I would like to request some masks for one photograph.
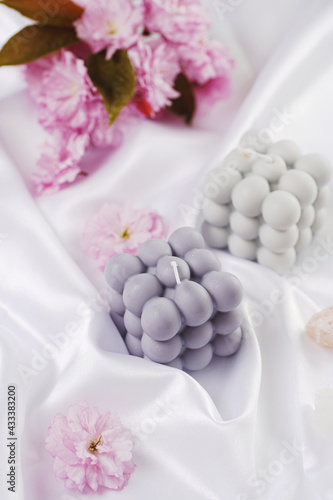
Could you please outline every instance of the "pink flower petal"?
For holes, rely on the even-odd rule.
[[[88,486],[94,491],[96,492],[98,488],[100,482],[99,479],[99,471],[97,467],[93,466],[92,467],[88,467],[86,471],[86,478]]]
[[[143,7],[140,5],[136,5],[130,0],[122,0],[120,9],[119,7],[119,0],[96,0],[93,2],[88,2],[83,15],[74,24],[79,38],[89,44],[93,52],[97,53],[106,48],[106,58],[109,60],[118,49],[126,49],[136,42],[143,28]]]
[[[161,39],[157,40],[153,38],[145,37],[145,39],[141,38],[136,45],[129,50],[129,56],[136,73],[136,79],[137,85],[136,94],[134,101],[138,100],[140,110],[142,100],[149,104],[151,111],[150,116],[154,116],[158,111],[171,104],[171,99],[177,98],[179,94],[174,88],[174,82],[176,77],[181,71],[178,54],[175,48]],[[139,101],[137,97],[139,95],[140,97]]]
[[[179,47],[180,58],[182,69],[189,80],[195,84],[195,90],[196,100],[203,115],[206,111],[214,104],[218,101],[229,97],[232,89],[231,71],[234,65],[234,63],[225,47],[217,41],[208,41],[198,43],[194,42]]]
[[[199,0],[144,0],[146,11],[146,16],[145,20],[146,26],[150,32],[161,33],[170,41],[180,43],[188,43],[194,40],[201,40],[207,36],[209,30],[210,22],[207,11],[203,8]]]

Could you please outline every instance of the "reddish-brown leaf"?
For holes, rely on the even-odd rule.
[[[74,21],[81,17],[84,9],[70,0],[2,0],[0,3],[16,10],[25,16],[35,21],[40,24],[65,27],[71,27]]]
[[[71,45],[78,41],[74,28],[69,28],[40,25],[32,25],[24,28],[10,39],[3,47],[0,52],[0,66],[11,65],[18,65],[28,63],[38,59],[58,50],[63,47]]]

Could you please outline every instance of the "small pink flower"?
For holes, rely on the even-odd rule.
[[[79,165],[81,159],[87,150],[89,143],[89,137],[85,134],[79,134],[73,133],[65,137],[60,131],[54,135],[52,143],[48,142],[44,145],[42,154],[37,163],[38,169],[33,173],[32,180],[36,195],[51,194],[59,191],[69,183],[73,182],[81,172]]]
[[[197,84],[195,91],[198,101],[205,101],[206,105],[210,106],[219,100],[228,98],[232,90],[231,71],[234,65],[234,61],[230,57],[226,48],[217,41],[209,41],[179,46],[179,51],[182,69],[190,81]]]
[[[100,486],[115,490],[121,490],[126,486],[131,475],[135,468],[132,458],[133,443],[131,433],[123,427],[117,414],[109,412],[101,415],[97,408],[84,401],[69,407],[67,418],[64,414],[57,414],[53,419],[48,431],[48,435],[45,442],[45,447],[54,459],[53,470],[58,480],[63,481],[67,488],[76,489],[81,492],[97,491]]]
[[[138,108],[148,116],[154,116],[158,111],[171,104],[171,99],[177,98],[179,94],[173,87],[176,76],[181,72],[177,53],[174,47],[160,39],[158,40],[146,38],[145,40],[141,39],[135,46],[130,49],[129,56],[136,73],[137,89],[133,100],[138,104]],[[143,108],[142,103],[148,103],[149,107]]]
[[[234,64],[226,48],[219,42],[215,40],[208,40],[202,42],[183,45],[179,47],[179,51],[182,69],[189,79],[191,81],[203,85],[216,78],[223,76],[229,76]]]
[[[112,256],[121,253],[128,253],[135,254],[142,243],[153,238],[161,238],[165,237],[165,226],[163,218],[161,216],[147,208],[141,209],[136,209],[128,204],[124,206],[109,202],[104,204],[97,213],[92,216],[87,222],[84,231],[82,241],[82,248],[85,253],[97,261],[100,268],[104,269],[107,262]]]
[[[126,133],[130,128],[143,117],[131,103],[122,109],[115,122],[111,125],[109,125],[109,116],[102,101],[97,100],[91,105],[90,114],[90,119],[93,124],[91,132],[91,142],[94,146],[103,148],[104,147],[117,147],[121,144]]]
[[[28,85],[28,90],[30,94],[34,101],[39,102],[40,97],[45,90],[44,85],[44,76],[47,71],[51,70],[53,66],[59,59],[59,51],[58,53],[42,58],[23,66],[23,72]]]
[[[145,21],[146,27],[150,32],[155,32],[163,34],[169,41],[179,43],[188,43],[194,40],[200,40],[206,37],[209,29],[210,23],[208,14],[201,4],[199,0],[144,0],[146,11]]]
[[[87,106],[90,101],[96,98],[96,91],[92,84],[83,60],[76,57],[72,52],[65,50],[61,50],[55,55],[51,56],[45,60],[44,67],[39,62],[28,64],[26,72],[31,93],[36,102],[40,105],[41,109],[39,118],[42,125],[47,129],[57,127],[57,122],[64,123],[68,127],[81,130],[89,125],[88,123]]]
[[[74,24],[79,38],[89,44],[93,52],[96,53],[106,48],[106,59],[110,59],[118,49],[127,49],[136,42],[142,30],[143,22],[143,9],[142,5],[136,5],[130,0],[121,0],[121,6],[118,0],[96,0],[88,3],[81,18],[77,20]]]

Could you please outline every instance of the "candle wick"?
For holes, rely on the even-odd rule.
[[[275,162],[274,161],[274,160],[271,156],[264,154],[262,154],[258,152],[253,150],[240,147],[237,147],[238,151],[244,156],[248,157],[248,155],[253,155],[259,157],[257,158],[262,158],[269,161],[271,163]]]
[[[179,285],[181,282],[178,269],[178,265],[176,261],[171,261],[171,265],[173,268],[177,285]]]

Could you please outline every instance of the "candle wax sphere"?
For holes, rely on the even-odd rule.
[[[212,359],[213,355],[213,349],[211,345],[212,344],[208,344],[203,347],[194,350],[190,349],[186,350],[183,356],[183,360],[185,369],[191,371],[196,371],[201,370],[207,366],[208,366]]]
[[[182,341],[182,348],[179,355],[181,357],[184,353],[186,351],[186,347],[182,338],[183,337],[180,337]]]
[[[182,325],[182,321],[180,313],[174,302],[168,298],[162,297],[152,299],[144,306],[141,319],[142,328],[144,332],[154,339],[161,341],[168,340],[175,336],[179,331]]]
[[[309,246],[312,240],[313,236],[312,229],[309,227],[300,232],[298,240],[296,245],[295,246],[295,251],[300,252],[304,249]]]
[[[208,245],[213,248],[223,248],[227,246],[228,238],[229,233],[227,228],[221,227],[217,227],[212,225],[205,221],[204,221],[201,228],[203,236],[207,244]]]
[[[156,271],[156,275],[159,280],[164,286],[172,288],[176,286],[176,279],[175,270],[172,264],[174,261],[177,265],[177,270],[181,281],[190,278],[190,269],[187,263],[182,259],[178,257],[170,256],[163,256],[158,262]]]
[[[313,153],[302,156],[296,161],[294,166],[295,168],[306,172],[310,174],[314,179],[318,187],[321,188],[329,182],[331,175],[331,165],[328,159],[322,155]]]
[[[175,291],[175,289],[174,288],[170,288],[166,287],[164,290],[163,296],[172,300],[174,299]]]
[[[269,194],[262,204],[262,214],[264,221],[275,229],[282,230],[288,229],[288,228],[297,223],[301,215],[301,207],[296,197],[292,194],[281,190],[277,190]]]
[[[238,183],[234,188],[232,194],[232,202],[236,210],[246,216],[253,217],[260,215],[263,202],[270,192],[269,183],[264,179],[257,175],[252,175],[245,178]]]
[[[130,354],[140,357],[143,357],[143,352],[140,339],[134,336],[129,333],[127,333],[125,339],[125,343]]]
[[[195,327],[186,327],[182,333],[185,344],[186,347],[192,349],[197,349],[202,347],[209,343],[213,336],[214,332],[212,322],[208,321],[202,325]]]
[[[169,243],[172,249],[174,254],[179,257],[183,257],[188,251],[194,248],[205,248],[205,243],[203,238],[201,234],[192,227],[183,227],[178,229],[172,233],[169,239]]]
[[[325,207],[326,204],[329,197],[329,195],[330,191],[328,186],[325,186],[318,191],[318,194],[316,199],[313,205],[316,210],[318,210]]]
[[[273,252],[278,253],[282,253],[293,247],[297,242],[299,235],[299,231],[297,226],[295,224],[286,230],[282,231],[275,230],[270,225],[265,224],[261,226],[259,233],[259,237],[261,244]]]
[[[260,223],[260,219],[256,217],[247,217],[239,212],[235,211],[231,213],[230,220],[230,227],[232,231],[242,238],[247,240],[256,239],[259,233]]]
[[[243,336],[241,328],[237,328],[234,332],[228,335],[216,335],[213,342],[214,354],[225,357],[230,356],[234,354],[238,351],[242,341],[242,336]]]
[[[233,170],[238,171],[242,173],[246,173],[251,170],[251,166],[253,162],[256,158],[255,154],[248,152],[244,152],[237,149],[234,149],[227,155],[223,162],[223,166],[226,170],[231,172]]]
[[[286,162],[279,156],[271,154],[265,159],[261,158],[255,161],[252,166],[252,171],[253,173],[262,177],[268,181],[268,182],[273,183],[277,182],[284,173],[287,172]]]
[[[206,221],[216,226],[221,227],[228,225],[230,213],[230,209],[228,205],[220,205],[210,200],[209,200],[203,209],[203,214]]]
[[[182,348],[182,342],[179,336],[177,335],[169,340],[165,341],[157,341],[153,339],[145,333],[144,333],[141,341],[142,349],[145,355],[151,360],[160,363],[168,363],[175,359],[180,353]]]
[[[125,306],[124,304],[122,295],[114,290],[110,288],[109,289],[107,293],[107,297],[108,301],[111,311],[116,313],[122,316],[125,312]]]
[[[205,249],[193,249],[186,253],[184,258],[189,266],[192,273],[197,277],[201,277],[208,272],[213,270],[217,271],[221,271],[221,266],[220,262],[216,256],[211,250]]]
[[[256,258],[257,245],[255,240],[246,240],[242,238],[236,234],[231,234],[228,239],[228,247],[231,254],[237,257],[252,260]]]
[[[315,200],[318,193],[318,189],[315,181],[311,175],[301,170],[290,170],[283,174],[279,181],[279,189],[292,193],[298,200],[302,208],[312,204]]]
[[[230,334],[239,327],[240,327],[243,321],[243,309],[239,306],[231,311],[224,313],[217,313],[213,320],[214,330],[217,334],[224,335],[228,335]]]
[[[158,260],[163,256],[167,255],[172,256],[172,251],[170,245],[165,241],[157,239],[151,239],[141,244],[138,250],[137,255],[144,264],[148,267],[156,267]]]
[[[230,273],[213,271],[208,273],[203,277],[202,282],[203,287],[209,292],[215,303],[218,311],[223,312],[227,312],[236,308],[242,300],[243,292],[242,284],[237,277]]]
[[[123,292],[125,283],[130,276],[144,272],[145,268],[143,264],[138,257],[127,253],[123,253],[115,256],[110,259],[107,263],[105,269],[105,278],[108,284],[115,290],[120,293]]]
[[[301,151],[298,145],[294,141],[288,140],[280,140],[270,146],[268,150],[268,155],[272,154],[280,156],[284,160],[287,165],[293,165],[296,161],[301,155]]]
[[[124,316],[124,324],[127,331],[132,335],[136,337],[141,339],[143,333],[141,323],[141,319],[132,313],[128,310],[126,310]]]
[[[124,320],[123,316],[119,315],[118,314],[111,311],[110,312],[110,316],[114,323],[116,327],[120,333],[123,337],[125,336],[127,332],[126,329],[124,325]]]
[[[257,129],[253,128],[245,132],[240,139],[240,143],[241,147],[251,149],[260,153],[265,153],[272,143],[273,142],[272,138],[269,134],[265,133],[265,129]]]
[[[257,259],[260,264],[264,266],[268,267],[275,271],[279,273],[283,273],[287,271],[292,268],[296,261],[296,252],[294,248],[292,248],[283,253],[274,253],[264,247],[260,247],[257,252]]]
[[[301,216],[297,224],[298,227],[300,231],[312,226],[313,222],[314,222],[316,213],[314,207],[311,205],[308,206],[301,210]]]
[[[191,326],[199,326],[209,320],[213,312],[213,304],[210,296],[203,286],[193,281],[185,280],[176,287],[174,300],[184,318],[186,325]]]
[[[227,169],[223,167],[219,167],[211,170],[207,175],[204,185],[203,192],[206,197],[209,198],[219,204],[228,204],[231,200],[231,194],[233,189],[238,183],[242,178],[241,173],[236,170],[231,169],[227,170]]]
[[[139,274],[133,276],[128,279],[124,287],[123,300],[126,308],[136,315],[141,316],[143,308],[147,301],[156,296],[161,296],[163,292],[162,286],[156,277],[150,274]]]
[[[171,367],[181,370],[183,369],[183,363],[181,358],[180,357],[176,357],[175,359],[168,363],[165,363],[165,365]]]
[[[317,211],[314,221],[311,227],[312,231],[316,233],[317,232],[325,225],[327,218],[327,214],[325,209],[322,209]]]

